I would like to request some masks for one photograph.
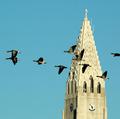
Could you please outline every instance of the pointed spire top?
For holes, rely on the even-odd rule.
[[[85,18],[87,18],[88,14],[88,10],[86,8],[85,10]]]

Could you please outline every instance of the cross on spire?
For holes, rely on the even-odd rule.
[[[88,12],[87,8],[86,10],[85,8],[85,18],[87,18]]]

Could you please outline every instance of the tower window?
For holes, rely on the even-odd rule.
[[[86,93],[87,91],[87,84],[84,80],[83,88],[83,92]]]
[[[71,93],[73,93],[73,81],[71,81]]]
[[[69,81],[67,85],[68,89],[67,87],[67,92],[69,95]]]
[[[69,71],[69,75],[70,77],[70,73]]]
[[[73,119],[76,119],[77,115],[76,117],[77,112],[76,114],[76,110],[75,108],[73,115]]]
[[[76,81],[75,83],[75,88],[74,86],[75,90],[75,94],[76,92],[76,87],[77,89],[76,85]]]
[[[90,92],[93,93],[94,91],[94,81],[91,75],[90,78]]]
[[[97,89],[97,93],[101,93],[101,86],[100,82],[98,82]]]
[[[74,71],[73,74],[72,79],[74,79],[75,73]]]

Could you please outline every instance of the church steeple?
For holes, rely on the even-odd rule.
[[[85,10],[85,15],[82,26],[80,34],[77,40],[76,47],[75,51],[74,52],[75,56],[73,57],[69,75],[67,83],[66,93],[65,100],[65,105],[63,119],[107,119],[106,96],[105,93],[105,82],[104,80],[97,77],[95,76],[103,74],[102,73],[98,55],[95,44],[94,38],[91,27],[90,22],[88,19],[88,12],[89,11]],[[80,53],[84,48],[84,54],[82,60],[76,60],[76,54],[79,55]],[[89,65],[83,73],[83,66],[87,64],[88,65]]]

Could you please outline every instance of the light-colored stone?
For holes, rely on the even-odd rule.
[[[102,72],[100,64],[98,55],[95,44],[93,34],[91,29],[90,20],[89,22],[87,15],[87,11],[85,15],[85,16],[81,30],[80,36],[78,38],[77,42],[77,46],[75,50],[75,52],[79,52],[83,49],[85,49],[85,52],[83,58],[84,61],[80,61],[72,60],[72,62],[70,72],[67,83],[66,88],[65,102],[63,114],[63,119],[107,119],[107,111],[106,102],[105,85],[105,81],[102,79],[95,76],[100,75],[102,75]],[[85,63],[89,64],[93,67],[88,67],[85,72],[86,73],[82,73],[82,65],[78,65],[80,64],[84,64]],[[90,88],[91,82],[90,77],[92,76],[94,83],[94,92],[91,92]],[[100,83],[101,87],[101,93],[98,93],[97,90],[98,82]],[[83,86],[85,81],[87,85],[87,87],[86,92],[83,92]],[[71,109],[70,111],[70,107],[71,103],[73,106],[73,110]]]

